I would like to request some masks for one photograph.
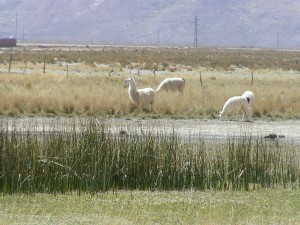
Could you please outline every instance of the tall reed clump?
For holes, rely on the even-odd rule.
[[[58,132],[50,131],[37,132],[33,131],[21,132],[17,130],[10,131],[6,129],[0,130],[0,192],[4,194],[21,193],[70,193],[70,192],[95,194],[99,192],[113,190],[182,190],[186,189],[203,190],[251,190],[259,188],[273,188],[277,187],[294,188],[299,187],[300,170],[299,153],[295,145],[286,143],[268,142],[259,138],[244,137],[229,139],[223,142],[190,142],[180,139],[175,132],[171,134],[163,133],[153,133],[149,131],[141,131],[137,128],[128,131],[120,130],[116,132],[92,120],[84,129],[78,130],[75,126],[71,131],[67,130]]]

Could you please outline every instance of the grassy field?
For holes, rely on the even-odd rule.
[[[194,49],[177,49],[109,48],[91,50],[83,49],[63,50],[46,48],[41,50],[29,49],[14,51],[10,74],[6,71],[9,66],[9,52],[0,53],[1,62],[0,67],[0,114],[13,116],[28,115],[83,115],[94,116],[98,115],[121,116],[134,116],[161,117],[166,116],[192,118],[216,118],[226,100],[230,97],[240,95],[247,90],[252,90],[256,97],[253,116],[260,118],[287,118],[292,119],[300,117],[299,88],[300,82],[298,68],[298,52],[288,51],[254,50]],[[175,93],[158,93],[154,103],[155,113],[132,111],[124,79],[130,76],[135,77],[138,88],[151,87],[155,89],[165,77],[182,77],[186,79],[186,89],[183,94]],[[251,86],[251,73],[254,73],[254,82]],[[151,71],[156,69],[156,77]],[[45,73],[43,73],[44,61],[45,58]],[[202,86],[200,82],[200,71],[201,72]]]
[[[79,196],[75,194],[59,195],[37,194],[33,196],[23,195],[13,195],[2,197],[0,203],[0,224],[6,225],[21,224],[121,224],[299,224],[300,218],[299,210],[300,210],[299,190],[270,190],[265,190],[250,192],[218,192],[208,191],[202,192],[198,191],[166,192],[145,192],[141,191],[125,192],[112,192],[100,194],[96,196],[85,195]]]
[[[299,62],[300,58],[300,51],[287,50],[257,49],[200,48],[196,49],[192,48],[169,47],[165,48],[141,47],[90,46],[89,48],[72,46],[36,46],[32,45],[24,48],[15,48],[12,53],[14,62],[22,62],[24,67],[24,62],[36,64],[42,63],[45,60],[47,64],[54,64],[58,63],[60,65],[85,62],[84,63],[95,68],[95,65],[103,64],[108,65],[117,69],[126,68],[138,68],[142,70],[168,70],[170,66],[174,66],[181,65],[186,67],[189,66],[193,69],[200,67],[221,70],[228,70],[232,64],[241,67],[245,67],[255,71],[268,68],[274,70],[281,69],[287,71],[289,70],[300,71],[300,66]],[[10,57],[10,49],[0,49],[4,52],[0,56],[0,61],[8,64]]]

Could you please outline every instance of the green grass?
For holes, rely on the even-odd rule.
[[[134,191],[123,191],[103,193],[96,196],[84,195],[80,196],[71,194],[67,195],[50,195],[46,194],[26,195],[8,195],[1,197],[0,202],[0,224],[94,224],[297,224],[300,220],[300,216],[299,212],[300,208],[299,189],[295,190],[281,189],[269,189],[265,190],[247,192],[243,191],[239,192],[189,191],[154,192]]]
[[[75,124],[71,131],[51,132],[41,132],[29,131],[20,135],[16,129],[9,133],[5,128],[0,131],[0,192],[4,194],[23,193],[48,193],[52,194],[76,192],[80,195],[86,193],[93,195],[102,192],[117,190],[149,190],[153,191],[188,190],[218,190],[222,191],[237,190],[255,190],[263,188],[298,188],[300,175],[299,152],[296,145],[276,141],[272,142],[266,141],[262,138],[255,139],[244,136],[215,143],[206,143],[201,140],[194,142],[180,140],[174,131],[174,134],[155,133],[145,130],[141,132],[136,127],[131,130],[122,130],[113,134],[109,128],[91,119],[84,129],[77,130]]]

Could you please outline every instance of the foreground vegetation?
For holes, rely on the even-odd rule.
[[[239,192],[189,191],[155,192],[133,191],[110,192],[92,197],[89,195],[49,195],[45,194],[27,195],[13,195],[2,197],[0,203],[0,224],[6,225],[21,224],[123,224],[261,224],[297,224],[300,220],[300,216],[299,212],[300,208],[299,190],[288,190],[268,189],[259,191],[245,192],[243,191]]]
[[[296,224],[299,220],[300,203],[298,199],[300,171],[299,150],[296,145],[284,142],[272,141],[244,136],[217,142],[203,142],[200,136],[198,141],[180,140],[176,134],[153,133],[133,128],[129,130],[120,129],[113,133],[106,125],[92,120],[83,129],[79,129],[74,125],[72,129],[59,132],[49,131],[21,131],[17,129],[10,131],[2,124],[0,135],[0,189],[1,193],[0,210],[0,224],[154,224],[275,224]]]
[[[180,140],[176,134],[152,133],[146,130],[119,130],[119,132],[112,132],[102,124],[91,120],[90,124],[79,130],[75,127],[70,131],[53,132],[49,131],[39,132],[29,131],[21,134],[18,130],[10,131],[2,129],[0,135],[0,192],[4,194],[23,193],[66,193],[75,192],[79,194],[86,193],[94,195],[100,192],[115,190],[149,190],[153,191],[180,190],[256,190],[262,188],[298,188],[300,175],[299,152],[296,145],[275,141],[266,141],[262,138],[254,138],[244,136],[217,143],[212,142],[206,143],[202,141],[201,137],[195,142]]]

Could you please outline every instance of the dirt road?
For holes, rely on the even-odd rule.
[[[95,118],[97,123],[102,124],[109,127],[112,132],[119,132],[122,130],[128,132],[144,132],[149,131],[157,133],[157,132],[170,133],[175,132],[181,139],[191,139],[200,137],[207,140],[221,140],[226,139],[229,137],[249,136],[258,137],[265,136],[271,133],[283,136],[285,137],[280,140],[291,141],[300,145],[300,120],[278,120],[274,121],[258,120],[251,122],[221,121],[217,119],[213,120],[191,119],[164,119],[116,118]],[[29,130],[37,132],[46,131],[67,131],[75,128],[79,130],[85,128],[90,124],[91,118],[87,117],[23,117],[19,118],[3,117],[0,120],[1,126],[6,129],[11,130],[15,129],[19,131],[25,131]]]

